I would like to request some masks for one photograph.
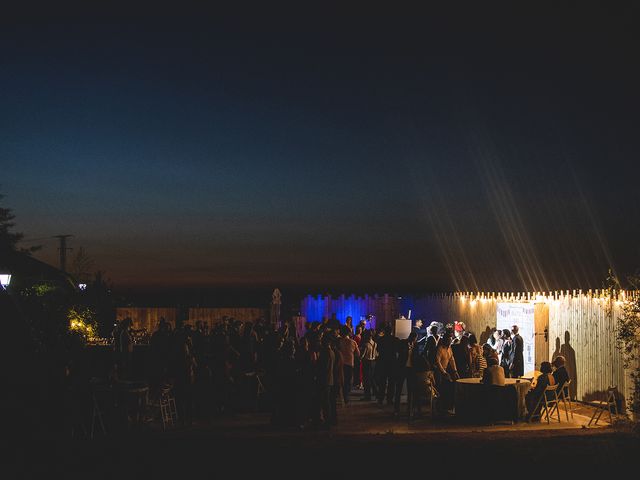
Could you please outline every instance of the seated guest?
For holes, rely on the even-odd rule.
[[[489,385],[505,386],[505,373],[503,368],[498,364],[498,360],[495,356],[490,356],[488,360],[488,367],[484,369],[482,378],[481,383]]]
[[[498,361],[498,365],[499,363],[499,357],[496,351],[487,343],[485,343],[482,347],[482,352],[483,356],[487,362],[488,365],[488,359],[491,357],[495,357]]]
[[[564,356],[560,355],[553,360],[553,366],[556,368],[553,372],[553,376],[558,386],[558,392],[560,392],[564,385],[570,378],[565,366],[565,360]]]
[[[527,408],[529,415],[538,414],[540,409],[540,405],[536,410],[535,408],[542,395],[543,395],[547,386],[557,385],[552,372],[552,367],[551,362],[543,361],[540,368],[541,374],[536,380],[535,386],[528,392],[525,399]]]

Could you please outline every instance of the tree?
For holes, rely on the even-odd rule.
[[[80,247],[77,252],[72,261],[71,272],[74,277],[78,282],[86,284],[91,280],[95,262],[92,257],[88,255],[83,247]]]
[[[18,249],[17,245],[23,238],[25,234],[12,231],[15,226],[15,216],[10,208],[4,208],[0,206],[0,253],[6,253],[19,251],[26,254],[29,254],[41,248],[40,246],[35,246],[24,249]],[[4,195],[0,194],[0,201],[3,201]]]
[[[25,236],[21,233],[12,232],[12,230],[15,225],[14,220],[15,216],[9,208],[4,208],[0,206],[0,252],[9,252],[17,250],[17,243]],[[4,200],[4,195],[0,194],[0,201]]]
[[[630,378],[633,386],[633,392],[629,399],[630,411],[635,414],[637,418],[640,413],[640,298],[637,294],[638,289],[640,289],[640,276],[636,275],[628,279],[631,286],[635,294],[632,295],[624,301],[622,313],[617,320],[617,328],[616,335],[619,349],[621,350],[625,369],[628,369]]]

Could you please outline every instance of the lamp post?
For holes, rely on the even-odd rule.
[[[9,273],[3,272],[1,273],[0,274],[0,284],[4,290],[8,290],[7,289],[10,283],[12,275]]]

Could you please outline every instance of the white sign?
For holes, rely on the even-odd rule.
[[[535,370],[535,340],[534,307],[534,303],[497,303],[497,329],[501,330],[506,329],[511,330],[513,325],[519,326],[519,333],[523,339],[524,347],[524,372],[530,372]]]
[[[405,319],[395,319],[395,336],[400,339],[404,339],[408,338],[411,332],[411,320]]]

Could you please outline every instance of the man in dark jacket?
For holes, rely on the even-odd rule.
[[[524,344],[523,339],[519,333],[519,327],[513,324],[512,328],[513,338],[512,336],[511,366],[511,370],[510,374],[511,378],[517,378],[524,375]]]
[[[424,351],[426,343],[425,343],[428,333],[427,329],[423,327],[423,322],[421,319],[417,319],[411,331],[417,333],[416,344],[419,352],[421,353]]]
[[[386,324],[376,339],[379,354],[376,365],[376,372],[378,391],[378,404],[382,405],[386,393],[387,404],[391,405],[394,397],[395,373],[397,354],[397,337],[393,336],[391,326]]]
[[[407,401],[409,417],[411,418],[412,414],[412,407],[413,393],[415,382],[415,372],[414,368],[418,354],[418,349],[416,343],[417,333],[412,331],[407,339],[399,342],[398,347],[398,352],[396,368],[396,376],[394,406],[394,416],[398,417],[400,413],[400,399],[405,380],[407,387]]]

